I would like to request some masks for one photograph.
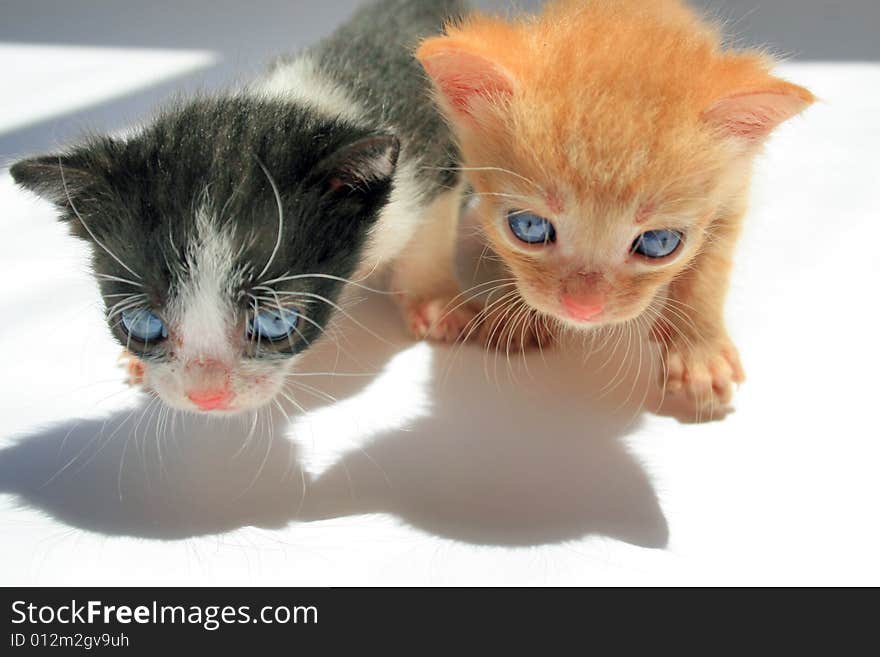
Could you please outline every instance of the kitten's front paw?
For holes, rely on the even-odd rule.
[[[404,317],[410,332],[419,339],[426,339],[440,342],[453,343],[461,338],[479,311],[471,303],[462,303],[461,298],[451,295],[419,300],[405,300],[402,305]]]
[[[136,356],[127,350],[123,350],[118,359],[118,364],[126,371],[127,375],[126,383],[131,386],[138,386],[142,384],[144,380],[144,366],[141,360]]]
[[[670,345],[665,361],[665,377],[664,381],[666,394],[673,397],[683,397],[698,418],[723,414],[732,401],[735,384],[740,384],[746,379],[736,347],[729,340],[721,340],[717,344],[701,345],[692,348]]]

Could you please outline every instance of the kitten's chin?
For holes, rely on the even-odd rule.
[[[220,394],[220,391],[203,391],[196,392],[186,386],[172,374],[148,371],[144,381],[144,387],[159,397],[165,405],[173,409],[205,417],[232,417],[257,411],[274,403],[282,392],[285,376],[277,372],[269,373],[264,372],[257,376],[240,375],[232,377],[232,384]]]
[[[259,410],[270,405],[277,396],[277,393],[270,397],[260,400],[249,400],[245,402],[239,402],[233,399],[226,405],[210,408],[201,407],[185,398],[171,398],[159,394],[160,398],[168,407],[200,416],[223,418],[238,416]]]

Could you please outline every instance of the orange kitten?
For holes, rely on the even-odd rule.
[[[476,14],[423,43],[416,53],[435,86],[440,104],[459,140],[470,181],[480,199],[480,221],[490,244],[516,278],[517,301],[557,325],[585,330],[632,321],[646,325],[665,348],[667,392],[685,393],[697,409],[729,404],[734,384],[744,379],[738,355],[725,330],[723,307],[735,244],[746,207],[752,162],[770,132],[814,102],[810,91],[770,75],[773,60],[760,52],[723,49],[718,29],[701,21],[678,0],[562,0],[548,4],[541,15],[518,18],[512,22]],[[508,310],[492,313],[500,322],[523,314]]]

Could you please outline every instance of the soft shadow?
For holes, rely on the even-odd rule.
[[[248,448],[241,448],[249,429],[244,422],[225,423],[194,418],[178,418],[174,433],[162,435],[161,457],[156,425],[157,415],[146,409],[146,403],[103,420],[73,421],[27,437],[0,452],[0,492],[13,493],[21,506],[38,509],[69,526],[109,535],[124,535],[170,540],[229,531],[245,526],[275,528],[287,525],[301,495],[302,485],[294,445],[288,441],[256,433]]]
[[[668,527],[649,478],[621,439],[635,427],[644,381],[634,384],[634,368],[611,395],[600,392],[615,371],[609,362],[603,378],[590,373],[602,364],[598,353],[585,362],[567,350],[529,355],[508,367],[505,355],[496,358],[473,347],[453,360],[447,350],[435,349],[436,361],[429,394],[434,412],[414,425],[379,437],[363,450],[353,450],[320,476],[309,489],[303,513],[309,519],[378,512],[391,513],[426,532],[476,544],[532,545],[576,539],[592,534],[607,536],[645,547],[664,548],[668,539]]]
[[[636,424],[642,393],[633,367],[611,394],[600,393],[619,365],[601,352],[584,361],[567,348],[533,354],[509,367],[500,355],[496,374],[494,358],[475,348],[432,347],[432,375],[424,393],[431,409],[424,417],[351,450],[313,479],[302,469],[295,444],[283,437],[287,422],[282,413],[264,414],[247,446],[242,448],[251,421],[213,421],[191,416],[157,429],[158,413],[142,406],[99,420],[71,421],[23,438],[0,452],[0,491],[13,494],[20,505],[41,510],[67,525],[110,535],[127,535],[169,540],[229,531],[246,526],[277,528],[289,524],[370,513],[388,513],[428,533],[477,544],[538,545],[600,534],[645,547],[664,548],[668,539],[667,524],[648,476],[621,440]],[[344,353],[331,343],[309,355],[306,365],[311,371],[335,371],[366,376],[308,378],[308,383],[341,400],[359,395],[406,342],[391,300],[375,296],[352,309],[353,318],[388,338],[387,344],[353,325],[340,325]],[[314,398],[308,409],[328,403]]]

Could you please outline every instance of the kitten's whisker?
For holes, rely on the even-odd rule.
[[[629,404],[639,382],[641,376],[643,361],[643,342],[641,338],[642,325],[641,321],[641,316],[638,316],[629,322],[638,347],[638,358],[635,375],[631,380],[631,385],[626,397],[618,406],[615,410],[615,412],[624,408]],[[640,406],[637,406],[633,416],[627,424],[627,426],[638,413]],[[631,368],[628,366],[626,374],[628,378]]]
[[[529,306],[523,302],[522,307],[519,314],[515,320],[514,327],[518,324],[521,324],[520,335],[520,352],[522,359],[523,365],[527,375],[531,378],[532,375],[528,365],[528,361],[526,357],[526,330],[530,323],[529,320],[531,316],[531,310]],[[508,337],[508,358],[509,368],[512,368],[509,351],[513,335]]]
[[[489,291],[488,296],[487,303],[483,309],[478,313],[463,327],[462,334],[457,341],[457,346],[452,354],[443,376],[441,385],[445,386],[452,368],[461,351],[468,342],[475,331],[484,323],[488,320],[491,309],[498,303],[512,296],[517,294],[516,290],[507,293],[495,301],[491,301],[492,295],[503,287],[499,286]]]
[[[519,299],[516,299],[504,309],[500,318],[491,331],[488,342],[490,345],[494,343],[495,351],[495,356],[493,362],[493,376],[496,387],[500,387],[497,375],[497,360],[500,350],[503,331],[507,328],[505,319],[512,313],[518,310]],[[487,380],[488,382],[488,362],[484,361],[485,365],[484,368]],[[499,335],[499,340],[497,343],[493,341],[497,332]]]
[[[80,458],[103,434],[103,430],[91,438],[84,447],[79,450],[79,452],[42,484],[41,488],[48,486]],[[59,455],[61,454],[70,436],[79,425],[81,421],[75,424],[66,434],[59,447]],[[128,390],[120,390],[99,400],[95,404],[96,406],[111,398],[123,393],[128,392]],[[127,417],[123,420],[120,426],[129,420],[136,410],[136,408],[131,410]],[[87,460],[83,467],[90,462],[101,448],[99,447],[95,454]],[[105,419],[104,426],[106,429],[106,421]],[[116,434],[115,430],[111,437]]]
[[[137,282],[127,279],[111,275],[104,274],[100,273],[96,273],[95,276],[98,278],[132,285],[138,287],[143,287],[142,283]]]
[[[373,377],[378,376],[381,372],[298,372],[294,372],[296,371],[285,374],[289,377],[314,377],[323,376],[332,377],[334,376],[351,378],[356,377]]]
[[[504,173],[515,177],[523,181],[528,183],[540,191],[542,187],[532,180],[516,172],[500,167],[421,167],[425,170],[438,170],[466,172],[473,172],[488,171]]]
[[[253,331],[254,335],[252,337],[252,341],[255,337],[256,341],[257,347],[259,349],[261,345],[261,333],[258,331]],[[259,300],[252,296],[252,299],[254,303],[254,317],[257,317],[259,314]]]
[[[58,162],[62,185],[64,191],[68,202],[71,208],[83,226],[96,244],[100,247],[128,272],[138,279],[142,279],[142,276],[129,267],[98,238],[84,219],[75,206],[71,197],[67,183],[61,156],[58,156]]]
[[[619,324],[620,335],[612,353],[606,364],[608,364],[617,352],[617,350],[622,342],[625,334],[627,341],[627,346],[620,364],[612,377],[608,379],[599,391],[599,398],[604,399],[613,393],[618,384],[618,378],[622,372],[631,343],[631,332],[628,324]]]
[[[311,318],[304,314],[305,313],[300,313],[300,318],[304,320],[309,323],[316,328],[322,333],[326,333],[327,329],[319,324]]]
[[[291,293],[279,292],[277,293],[272,293],[275,298],[259,295],[247,294],[251,298],[266,302],[280,311],[287,309],[287,307],[280,300],[280,296],[291,296],[299,293]],[[296,305],[303,306],[311,304],[313,300],[305,300]]]
[[[490,244],[486,243],[476,263],[472,277],[475,278],[478,274],[483,261],[487,254],[490,248]]]
[[[277,398],[277,396],[272,399],[273,403],[285,417],[287,421],[288,425],[292,422],[290,417],[287,413],[283,406]]]
[[[274,440],[273,429],[271,422],[271,415],[267,413],[267,419],[266,421],[267,429],[264,433],[267,444],[266,450],[262,460],[254,476],[245,488],[235,499],[240,500],[254,487],[263,471],[269,459],[272,449]]]
[[[538,337],[537,341],[539,352],[546,368],[547,363],[543,349],[542,339],[540,339],[542,335],[546,335],[549,339],[554,339],[550,329],[547,325],[547,317],[537,312],[533,312],[533,320],[535,327],[535,333]],[[539,321],[543,327],[543,331],[538,327]]]
[[[250,429],[246,435],[244,440],[238,450],[231,457],[233,460],[238,458],[248,447],[255,433],[259,417],[259,409],[254,411],[253,420]]]
[[[290,296],[313,298],[323,302],[329,305],[345,316],[348,320],[352,322],[357,326],[385,344],[391,346],[395,346],[392,342],[374,332],[374,331],[355,318],[349,313],[337,304],[322,296],[315,293],[307,292],[289,292]]]
[[[106,312],[111,313],[118,308],[133,303],[140,303],[146,299],[146,295],[140,294],[135,295],[119,295],[125,297],[118,301],[108,308]]]
[[[655,383],[655,367],[658,355],[653,352],[651,342],[645,342],[646,332],[651,330],[651,326],[648,322],[641,326],[640,337],[640,367],[636,379],[637,381],[641,379],[641,350],[644,346],[647,353],[646,358],[650,368],[644,388],[642,397],[630,422],[634,422],[638,414],[644,411],[649,394]]]
[[[261,282],[261,286],[269,286],[291,281],[315,278],[338,281],[376,294],[389,295],[394,294],[386,290],[382,290],[370,287],[354,280],[327,274],[301,274],[299,275],[281,277],[267,281]]]
[[[291,380],[289,383],[303,390],[312,394],[317,397],[333,403],[338,402],[338,399],[331,395],[317,388],[295,380]]]
[[[277,204],[278,212],[278,229],[276,242],[269,259],[263,269],[257,277],[257,279],[261,279],[265,276],[274,260],[280,247],[282,240],[284,221],[283,204],[279,190],[273,178],[267,168],[258,157],[254,155],[255,159],[270,183]]]
[[[503,198],[511,199],[528,202],[530,200],[528,196],[522,195],[498,192],[471,192],[469,195],[473,197],[480,197],[485,196]]]
[[[301,405],[293,398],[286,394],[286,393],[283,389],[278,392],[283,397],[289,402],[295,406],[302,416],[307,414],[306,409]]]
[[[450,300],[443,309],[445,311],[434,323],[435,326],[442,322],[450,315],[466,305],[482,294],[486,293],[486,290],[479,290],[476,289],[495,284],[508,279],[500,279],[496,281],[492,281],[474,286],[470,289],[460,293]],[[475,293],[465,299],[450,309],[446,310],[452,304],[461,297],[475,291],[473,290],[477,290]],[[515,282],[507,282],[490,289],[494,290],[515,285]]]
[[[610,329],[607,340],[603,344],[600,349],[604,351],[608,342],[615,336],[617,336],[617,340],[614,345],[614,347],[608,355],[600,367],[599,371],[603,370],[610,364],[617,352],[622,338],[622,332],[620,335],[620,325],[613,325]]]
[[[117,315],[121,315],[127,311],[135,308],[142,307],[144,304],[143,300],[137,300],[135,301],[129,302],[122,306],[118,304],[114,306],[115,310],[107,315],[107,321],[114,319]]]
[[[103,294],[102,296],[105,298],[111,298],[124,297],[127,299],[132,299],[138,297],[142,298],[146,298],[146,293],[138,293],[134,294],[130,293],[117,293],[115,294]]]
[[[499,290],[503,289],[507,286],[498,286],[491,290],[488,294],[487,302],[483,309],[472,319],[468,323],[465,327],[467,330],[469,325],[473,325],[462,340],[460,341],[462,345],[467,343],[473,333],[480,325],[488,320],[491,314],[492,309],[510,299],[518,294],[517,290],[510,291],[494,301],[490,302],[492,294]]]

